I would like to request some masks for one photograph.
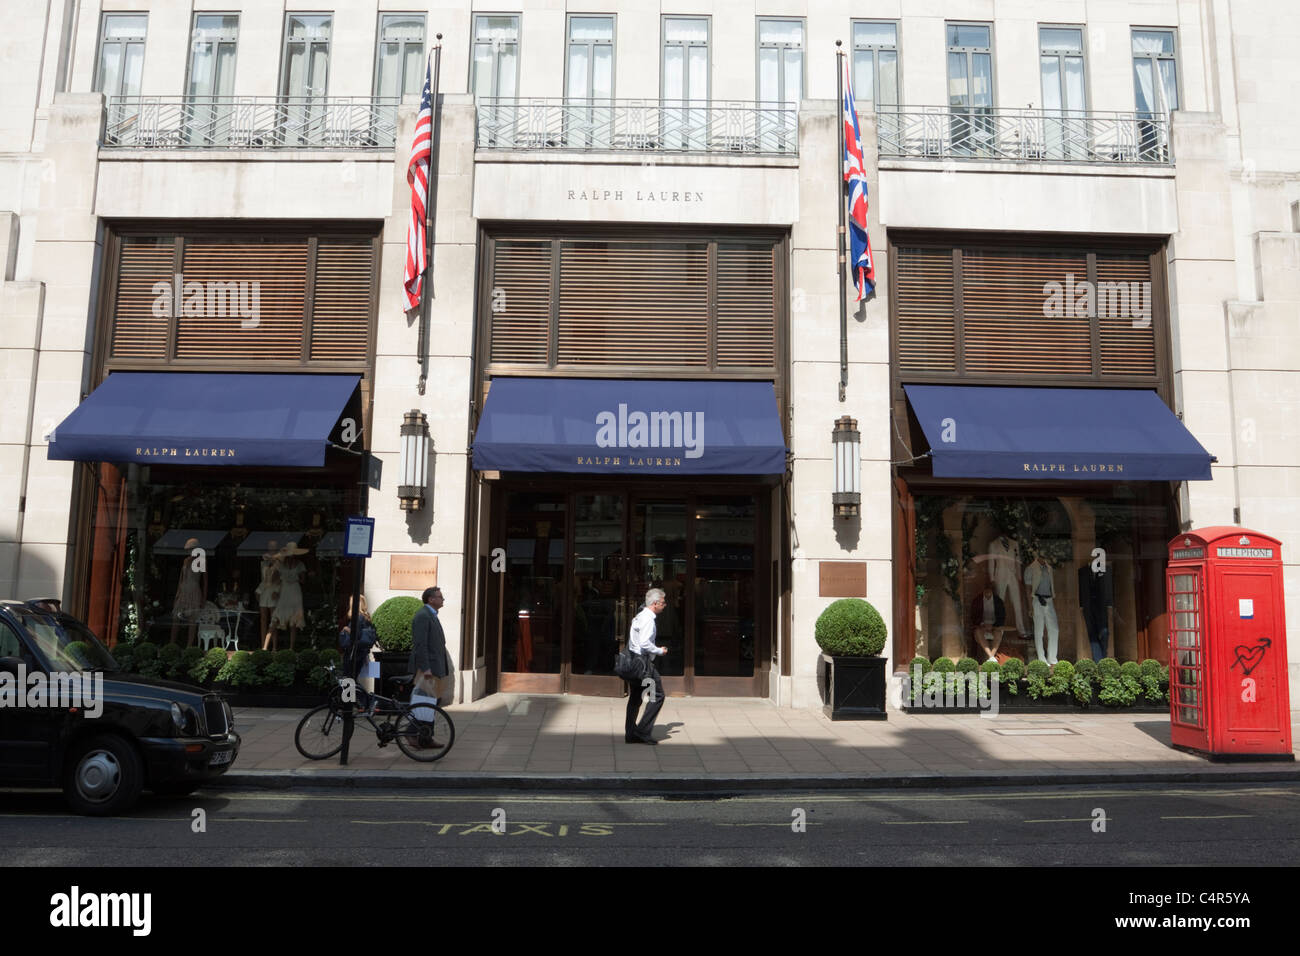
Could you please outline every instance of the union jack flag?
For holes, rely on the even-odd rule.
[[[411,186],[411,213],[408,225],[407,250],[403,284],[408,310],[420,306],[423,289],[423,276],[426,266],[426,206],[431,155],[432,100],[431,87],[431,68],[427,66],[425,83],[422,92],[420,109],[416,123],[411,156],[408,166],[407,179]]]
[[[867,228],[868,205],[866,180],[860,133],[852,89],[848,58],[844,57],[844,98],[842,104],[845,152],[844,159],[844,181],[849,184],[849,211],[848,230],[850,241],[850,262],[859,302],[875,289],[875,270]]]

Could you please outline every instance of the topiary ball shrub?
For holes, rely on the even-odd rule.
[[[822,612],[815,625],[815,640],[824,653],[830,656],[867,657],[879,655],[885,644],[887,633],[885,622],[877,610],[868,602],[859,598],[848,598],[835,601]]]
[[[173,664],[168,676],[176,680],[189,680],[189,670],[202,659],[205,653],[202,647],[195,646],[185,648],[180,655],[179,661]]]
[[[1001,670],[999,663],[995,660],[990,659],[983,662],[979,667],[980,671],[990,674],[996,673],[1000,674]]]
[[[978,662],[974,659],[970,657],[963,657],[957,661],[955,669],[959,673],[974,673],[979,671],[980,667]]]
[[[301,675],[309,675],[312,670],[320,664],[320,652],[313,648],[309,647],[298,652],[295,663],[297,672]]]
[[[1040,659],[1035,659],[1026,665],[1025,672],[1027,677],[1046,681],[1050,675],[1050,667],[1046,662]]]
[[[1131,661],[1127,661],[1122,664],[1120,668],[1120,673],[1122,677],[1127,677],[1137,681],[1140,677],[1142,672],[1138,663]]]
[[[134,649],[130,644],[120,643],[111,650],[111,654],[121,672],[128,673],[132,672],[134,664]]]
[[[337,668],[341,663],[342,658],[340,652],[332,648],[328,648],[320,651],[319,662],[319,666],[326,667],[332,665]]]
[[[214,679],[227,662],[228,658],[225,650],[214,646],[204,653],[200,659],[189,667],[188,675],[191,680],[201,683]]]
[[[1076,675],[1091,681],[1097,674],[1097,663],[1091,659],[1079,659],[1074,666]]]
[[[409,596],[397,596],[384,601],[376,610],[372,616],[372,623],[375,628],[379,644],[385,652],[409,651],[412,645],[411,622],[423,605],[419,599]]]
[[[920,656],[916,656],[907,664],[907,670],[909,674],[913,673],[919,667],[922,674],[929,672],[932,668],[932,664],[928,658]]]
[[[1142,660],[1139,666],[1140,672],[1143,676],[1151,676],[1159,680],[1161,676],[1162,666],[1158,661],[1149,658]]]
[[[939,657],[933,662],[932,670],[939,673],[953,673],[956,669],[956,664],[951,658],[945,657]]]
[[[1113,658],[1103,658],[1097,665],[1097,672],[1099,677],[1103,679],[1118,679],[1121,673],[1119,662]]]
[[[1019,658],[1010,658],[1001,664],[1000,672],[1001,684],[1007,687],[1009,695],[1017,695],[1019,691],[1019,680],[1024,676],[1024,664]]]

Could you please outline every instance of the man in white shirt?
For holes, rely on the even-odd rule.
[[[665,592],[657,587],[646,592],[645,605],[632,621],[627,649],[632,653],[642,655],[646,660],[646,677],[653,681],[653,689],[640,682],[628,681],[628,701],[625,724],[625,742],[631,743],[658,744],[651,734],[655,720],[663,704],[664,693],[661,677],[651,660],[667,653],[667,648],[655,646],[656,628],[656,616],[666,607]],[[637,716],[644,695],[646,710],[638,724]]]

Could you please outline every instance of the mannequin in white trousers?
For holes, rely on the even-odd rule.
[[[1014,608],[1016,624],[1022,636],[1028,637],[1028,623],[1022,606],[1021,589],[1021,563],[1020,550],[1017,542],[1003,534],[991,542],[986,557],[990,579],[996,596],[1004,602]]]
[[[1059,629],[1057,616],[1054,605],[1054,584],[1052,570],[1044,557],[1040,555],[1024,571],[1024,581],[1029,590],[1034,622],[1034,639],[1038,658],[1053,666],[1057,663]],[[1043,641],[1044,631],[1047,636],[1047,647],[1045,652]]]

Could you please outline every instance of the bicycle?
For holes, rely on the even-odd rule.
[[[407,757],[422,762],[433,762],[445,756],[454,744],[455,729],[451,718],[442,707],[422,703],[414,706],[391,697],[360,691],[365,696],[362,708],[343,699],[343,682],[336,677],[336,685],[331,691],[329,701],[308,712],[300,721],[295,732],[295,746],[304,757],[314,760],[322,760],[338,754],[342,748],[344,710],[351,710],[355,716],[365,720],[375,732],[381,748],[394,741]],[[390,678],[390,683],[402,686],[413,683],[413,676]],[[333,676],[337,669],[331,664],[327,669]]]

